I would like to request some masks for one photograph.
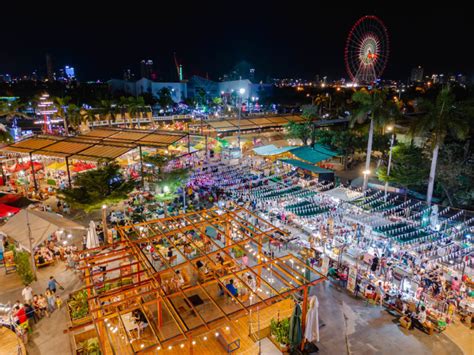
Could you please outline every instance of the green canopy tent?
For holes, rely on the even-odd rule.
[[[292,165],[298,168],[299,168],[319,174],[324,174],[333,173],[333,171],[331,170],[325,169],[318,166],[312,165],[304,162],[300,160],[292,159],[279,159],[281,162]]]
[[[314,147],[310,147],[306,146],[296,148],[290,151],[296,157],[309,163],[314,164],[324,161],[328,160],[338,155],[338,154],[325,147],[321,145],[316,144]]]

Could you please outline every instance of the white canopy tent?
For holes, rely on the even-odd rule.
[[[363,196],[363,193],[343,187],[338,187],[333,189],[323,192],[324,195],[346,202],[347,201],[352,201]]]
[[[69,231],[67,232],[82,231],[85,229],[82,225],[65,218],[57,214],[34,210],[24,209],[9,219],[9,221],[4,225],[0,227],[0,231],[19,243],[22,247],[24,249],[31,252],[30,248],[35,248],[49,237],[53,233],[59,230]],[[31,245],[29,240],[31,234]]]

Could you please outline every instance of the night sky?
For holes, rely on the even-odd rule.
[[[419,65],[425,66],[425,73],[440,72],[464,73],[473,76],[472,27],[468,28],[468,17],[473,15],[464,3],[455,1],[445,2],[445,7],[439,7],[431,2],[425,6],[411,6],[416,2],[378,1],[370,5],[368,1],[353,1],[347,6],[341,1],[331,1],[333,6],[322,5],[319,1],[285,1],[285,6],[269,2],[220,1],[216,2],[194,1],[190,6],[184,1],[127,1],[125,7],[117,1],[105,6],[101,0],[88,3],[84,1],[64,1],[60,4],[48,5],[47,1],[39,5],[30,5],[25,2],[20,6],[2,4],[1,19],[0,73],[23,74],[37,68],[41,74],[45,72],[45,53],[51,53],[55,69],[66,64],[74,66],[80,80],[108,79],[112,77],[121,78],[124,69],[130,68],[138,75],[140,59],[153,59],[159,77],[175,81],[176,74],[173,64],[173,51],[184,66],[185,77],[195,74],[216,78],[231,69],[238,61],[245,60],[253,64],[260,78],[271,77],[299,77],[313,78],[316,74],[327,75],[332,79],[347,77],[344,64],[344,46],[349,30],[359,17],[370,14],[379,16],[385,23],[390,35],[390,59],[383,78],[406,80],[412,67]]]

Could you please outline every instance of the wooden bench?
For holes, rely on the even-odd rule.
[[[39,268],[44,267],[50,265],[54,265],[56,261],[56,259],[52,258],[54,259],[48,260],[50,261],[46,261],[43,263],[38,263],[38,261],[36,258],[35,263],[38,269]]]

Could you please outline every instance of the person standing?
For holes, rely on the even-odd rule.
[[[379,261],[379,259],[376,253],[375,252],[374,258],[372,260],[371,270],[374,275],[378,267]]]
[[[31,304],[31,303],[33,299],[33,290],[30,285],[26,285],[24,289],[22,291],[22,295],[24,299],[25,303],[27,303]]]

